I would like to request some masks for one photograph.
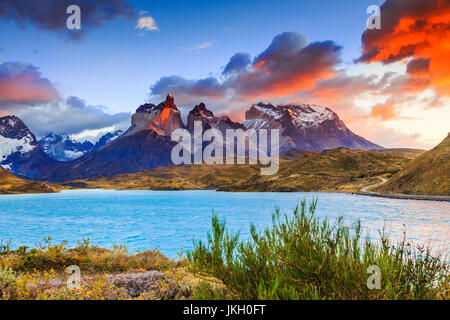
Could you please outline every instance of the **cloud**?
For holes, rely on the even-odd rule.
[[[143,30],[146,31],[158,31],[159,29],[156,24],[155,19],[150,16],[145,16],[140,18],[139,18],[135,27],[137,29]]]
[[[322,79],[330,78],[336,74],[335,68],[340,61],[340,57],[341,47],[330,41],[308,43],[305,37],[298,34],[290,32],[285,32],[275,37],[269,47],[254,59],[251,69],[240,73],[236,78],[231,80],[231,85],[237,94],[245,99],[249,99],[286,96],[301,90],[308,90],[314,87],[317,82]]]
[[[384,121],[389,120],[391,120],[397,117],[398,115],[394,104],[388,103],[384,103],[386,104],[381,104],[374,106],[371,110],[371,112],[370,117],[377,118],[379,118]]]
[[[124,112],[113,114],[107,113],[106,108],[102,106],[96,106],[90,105],[78,97],[71,96],[64,100],[60,100],[32,107],[30,106],[23,106],[15,110],[14,114],[21,118],[27,125],[33,133],[40,137],[52,132],[57,133],[77,134],[87,130],[94,130],[112,126],[124,122],[128,122],[130,118],[130,113]]]
[[[160,78],[151,88],[152,96],[163,97],[168,93],[175,93],[177,96],[177,100],[183,103],[195,102],[199,98],[197,97],[209,98],[213,100],[223,98],[225,94],[226,88],[214,77],[209,77],[197,80],[189,80],[179,76],[168,76]]]
[[[187,110],[201,101],[207,104],[209,109],[219,115],[228,115],[235,121],[243,120],[245,111],[253,103],[264,101],[276,104],[290,103],[294,104],[307,103],[327,106],[336,112],[351,130],[382,145],[399,146],[403,143],[409,146],[420,146],[422,142],[418,141],[414,142],[414,138],[431,141],[437,132],[428,132],[424,123],[432,121],[437,117],[433,110],[448,103],[446,99],[439,99],[439,92],[430,87],[432,80],[430,74],[432,58],[405,56],[406,48],[401,55],[406,59],[397,63],[378,62],[369,65],[364,62],[354,64],[349,68],[344,69],[340,59],[341,47],[332,41],[310,42],[303,36],[297,33],[285,32],[274,37],[268,47],[253,58],[248,54],[240,52],[230,58],[219,76],[210,76],[199,79],[188,79],[177,75],[161,78],[150,87],[150,97],[156,101],[163,99],[168,92],[174,94],[178,105]],[[409,135],[411,123],[419,125],[422,135]],[[390,133],[395,134],[395,139],[388,139]],[[396,127],[399,124],[400,130],[394,130],[388,126]]]
[[[428,73],[429,69],[430,59],[429,59],[417,58],[419,59],[415,59],[408,62],[406,71],[411,75],[424,75]]]
[[[381,29],[366,30],[362,36],[362,43],[363,49],[362,56],[356,61],[369,62],[380,61],[387,64],[409,58],[414,58],[411,67],[413,72],[409,74],[417,77],[419,73],[414,73],[414,67],[420,68],[420,76],[429,81],[429,85],[433,87],[440,93],[444,95],[450,95],[450,67],[448,60],[450,53],[450,48],[448,44],[450,40],[450,2],[445,0],[387,0],[381,7]]]
[[[86,32],[94,28],[98,28],[107,22],[121,16],[130,19],[135,19],[137,15],[132,5],[123,0],[23,0],[19,1],[15,0],[2,0],[0,3],[0,19],[10,20],[22,27],[30,25],[43,30],[60,33],[64,33],[72,39],[79,39]],[[81,10],[81,30],[68,30],[66,26],[66,20],[68,16],[66,12],[68,5],[78,5]]]
[[[214,43],[216,41],[207,41],[209,42],[204,42],[197,45],[193,47],[189,48],[185,49],[187,50],[192,51],[197,51],[203,49],[205,49],[211,47]]]
[[[236,53],[236,54],[232,56],[222,72],[222,75],[227,76],[232,74],[236,72],[238,72],[238,73],[243,71],[249,66],[251,62],[251,58],[250,54],[246,53]]]
[[[37,67],[32,65],[18,62],[6,62],[1,64],[0,65],[0,107],[24,104],[33,105],[45,102],[53,101],[59,97],[59,93],[53,86],[48,79],[43,77]]]
[[[220,81],[213,76],[198,80],[188,80],[180,76],[163,77],[151,87],[151,95],[161,97],[170,92],[178,96],[197,98],[205,98],[222,99],[226,97],[236,100],[251,100],[256,98],[273,97],[279,97],[294,93],[300,90],[312,89],[317,81],[332,77],[336,72],[335,67],[340,61],[340,55],[341,47],[330,41],[308,43],[307,39],[298,33],[286,32],[275,37],[267,49],[260,54],[249,64],[249,56],[241,53],[235,54],[228,63],[223,72],[224,79]]]
[[[0,65],[0,115],[14,114],[20,117],[30,128],[36,135],[41,136],[51,132],[72,134],[81,132],[87,129],[99,129],[117,124],[124,121],[129,121],[130,114],[125,112],[113,114],[108,114],[106,107],[89,105],[83,100],[77,97],[71,96],[66,99],[62,98],[61,93],[53,86],[49,80],[42,76],[38,68],[32,65],[18,62],[6,62]]]

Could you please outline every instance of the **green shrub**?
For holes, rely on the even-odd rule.
[[[273,226],[258,233],[254,226],[250,228],[251,236],[249,240],[240,241],[237,235],[230,234],[226,229],[225,222],[219,220],[217,216],[212,217],[212,232],[208,234],[207,244],[200,242],[194,242],[194,250],[188,256],[194,272],[209,274],[223,281],[227,289],[227,295],[204,287],[197,290],[204,290],[193,294],[197,297],[210,297],[252,299],[432,299],[449,298],[448,266],[444,259],[432,256],[429,250],[420,247],[414,248],[403,239],[397,246],[393,246],[383,231],[380,235],[380,243],[377,245],[361,237],[361,226],[358,221],[351,229],[344,225],[341,218],[332,224],[326,219],[321,221],[314,216],[317,201],[313,201],[307,210],[305,200],[296,207],[292,215],[281,215],[277,209],[273,217]],[[366,285],[369,275],[367,271],[370,265],[377,265],[381,271],[381,289],[370,290]]]

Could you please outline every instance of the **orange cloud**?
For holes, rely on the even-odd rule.
[[[374,118],[378,118],[384,121],[391,120],[397,117],[397,112],[394,105],[389,103],[385,104],[380,104],[372,108],[371,112],[370,117]]]
[[[385,63],[389,63],[412,57],[416,60],[427,61],[427,69],[423,68],[419,73],[409,73],[416,78],[422,77],[421,81],[413,83],[409,89],[416,90],[423,87],[424,81],[429,81],[428,85],[434,88],[441,94],[450,96],[450,2],[446,0],[411,0],[407,2],[396,0],[387,0],[381,8],[381,29],[366,30],[362,36],[363,54],[359,61],[372,62],[381,61]]]

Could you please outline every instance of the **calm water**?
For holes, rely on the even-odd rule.
[[[192,249],[192,239],[205,239],[210,226],[211,217],[213,211],[226,219],[230,229],[235,231],[240,230],[243,237],[248,236],[249,223],[254,223],[258,229],[271,225],[271,219],[275,206],[281,207],[282,212],[291,213],[296,204],[303,199],[311,200],[314,196],[319,198],[317,216],[333,219],[343,215],[346,224],[351,224],[359,218],[373,237],[377,236],[385,221],[392,236],[399,239],[406,228],[408,238],[414,242],[430,245],[446,253],[450,253],[450,204],[445,202],[402,200],[376,198],[334,193],[229,193],[209,191],[123,191],[83,190],[81,191],[66,191],[54,194],[12,195],[0,195],[0,240],[12,239],[15,247],[19,245],[33,246],[45,236],[51,235],[56,243],[67,239],[71,246],[83,238],[90,238],[92,243],[109,248],[114,244],[123,244],[132,250],[158,249],[168,256],[174,257],[181,248]]]

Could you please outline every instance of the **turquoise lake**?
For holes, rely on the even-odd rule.
[[[98,190],[76,190],[50,194],[10,195],[0,195],[0,241],[13,240],[13,246],[25,245],[32,247],[46,236],[52,236],[54,244],[67,239],[70,246],[76,245],[77,239],[90,238],[91,243],[108,248],[115,244],[124,244],[130,251],[156,249],[171,257],[176,257],[178,252],[183,248],[187,250],[192,249],[192,239],[204,240],[209,229],[213,212],[226,219],[229,230],[240,231],[242,237],[248,236],[249,227],[252,222],[259,230],[272,224],[272,217],[275,207],[279,207],[282,212],[290,214],[297,203],[303,199],[310,200],[318,198],[317,216],[335,220],[341,215],[349,226],[358,219],[374,239],[378,239],[378,232],[386,222],[386,229],[394,239],[400,239],[406,229],[407,238],[415,244],[426,244],[447,254],[450,252],[450,203],[446,202],[385,199],[340,193],[232,193],[209,191],[120,191]]]

